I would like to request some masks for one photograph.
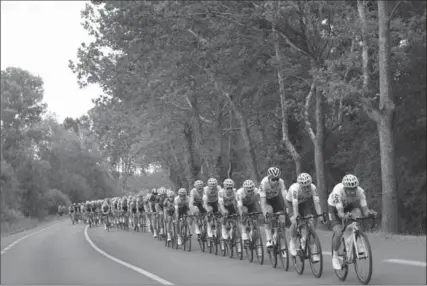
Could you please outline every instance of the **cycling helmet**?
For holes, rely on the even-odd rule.
[[[178,195],[183,196],[184,196],[188,193],[187,192],[185,188],[180,188],[178,191]]]
[[[195,180],[194,187],[197,189],[199,189],[204,187],[204,185],[203,181],[199,180],[197,180],[196,182]]]
[[[167,196],[170,197],[174,197],[175,195],[175,194],[172,190],[168,190],[167,192]]]
[[[306,173],[301,173],[297,178],[297,183],[302,187],[310,186],[312,183],[312,179],[310,175]]]
[[[359,186],[359,182],[356,176],[349,174],[347,175],[345,175],[342,180],[342,185],[343,183],[344,188],[355,188]]]
[[[217,187],[218,183],[217,184],[217,179],[213,178],[210,178],[207,183],[209,187],[213,188],[216,187]]]
[[[225,179],[223,183],[225,189],[226,188],[233,188],[234,186],[234,182],[233,180],[228,178],[229,179]]]
[[[243,188],[247,190],[251,190],[254,189],[255,185],[253,181],[251,180],[245,180],[243,184]]]
[[[267,172],[269,177],[271,177],[276,178],[280,176],[280,170],[276,167],[270,167]]]
[[[156,188],[153,188],[151,193],[154,195],[158,194],[158,192]]]
[[[166,189],[163,187],[162,186],[159,190],[159,195],[163,195],[166,194]]]

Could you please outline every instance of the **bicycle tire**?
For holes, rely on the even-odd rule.
[[[282,230],[281,229],[278,233],[277,253],[275,254],[279,256],[284,271],[288,271],[289,269],[289,254],[288,245],[287,241],[286,236]]]
[[[243,246],[243,242],[240,231],[239,230],[235,230],[235,240],[234,245],[236,254],[238,259],[241,260],[243,259],[243,253],[244,251]]]
[[[319,279],[322,275],[323,269],[323,260],[322,249],[321,245],[320,240],[317,234],[314,230],[311,230],[310,235],[307,240],[308,246],[308,250],[310,267],[314,276]],[[319,261],[316,263],[313,262],[312,257],[314,254],[311,253],[310,243],[312,239],[314,239],[314,243],[316,246],[317,253],[315,253],[319,255]],[[316,264],[319,263],[320,267],[319,266],[319,270],[317,273],[314,269],[314,265]]]
[[[302,275],[304,271],[305,267],[305,253],[306,249],[300,249],[302,248],[298,249],[297,248],[297,252],[296,256],[293,256],[293,259],[294,267],[296,271],[299,275]],[[297,237],[300,245],[301,245],[301,236],[300,233]],[[300,265],[296,262],[300,262],[301,266],[297,266]],[[305,247],[306,248],[307,246],[307,241]]]
[[[345,281],[348,275],[348,266],[346,262],[346,252],[344,252],[344,255],[340,257],[344,258],[343,259],[343,264],[341,270],[338,270],[334,269],[334,271],[336,275],[340,281]],[[332,256],[334,252],[333,242],[334,236],[335,238],[335,232],[332,236],[331,245],[331,252]],[[342,238],[341,241],[341,245],[345,251],[345,245],[345,244]],[[340,256],[339,253],[337,254]],[[339,252],[339,250],[337,251]]]
[[[254,243],[254,249],[256,253],[257,260],[260,265],[263,265],[264,263],[264,247],[262,237],[260,232],[258,228],[254,230],[254,238],[255,236]]]
[[[199,225],[200,235],[199,233],[198,238],[199,246],[202,252],[205,252],[206,246],[206,229],[204,225],[204,223],[203,223]]]
[[[362,237],[364,241],[365,247],[365,251],[368,256],[369,266],[368,275],[365,280],[361,278],[358,271],[358,261],[357,256],[354,262],[354,266],[356,274],[358,279],[362,285],[368,285],[370,281],[372,276],[373,270],[372,251],[370,245],[370,243],[366,234],[362,232],[358,232],[356,236],[356,241],[353,243],[357,243],[357,239],[358,237]],[[356,255],[355,252],[355,248],[353,244],[354,249],[353,250],[354,255]]]

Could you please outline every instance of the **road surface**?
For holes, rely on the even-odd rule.
[[[201,252],[194,239],[191,253],[165,248],[164,243],[153,239],[149,233],[126,232],[114,229],[106,233],[102,227],[87,229],[82,225],[73,225],[68,221],[61,221],[48,226],[41,227],[1,239],[1,285],[23,284],[66,285],[213,285],[270,285],[297,284],[350,285],[359,284],[352,266],[346,282],[339,282],[332,269],[330,251],[330,232],[318,232],[323,246],[325,264],[322,277],[318,279],[314,278],[307,264],[303,275],[299,275],[291,268],[288,273],[280,269],[274,269],[269,265],[268,256],[265,257],[265,266],[243,260],[232,259]],[[374,269],[371,285],[385,284],[416,285],[426,285],[426,238],[385,239],[371,234],[370,240],[373,251]]]

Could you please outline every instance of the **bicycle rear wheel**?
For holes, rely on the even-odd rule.
[[[307,240],[308,246],[308,252],[310,267],[314,276],[317,278],[320,278],[322,274],[323,270],[323,258],[321,245],[320,240],[317,234],[313,229],[310,233],[310,235]],[[317,258],[316,260],[313,258]]]
[[[362,232],[358,232],[356,236],[356,241],[353,243],[359,243],[363,245],[364,247],[364,253],[361,253],[361,251],[359,248],[359,258],[355,257],[354,265],[355,271],[359,281],[362,283],[360,284],[366,285],[370,282],[373,270],[372,255],[372,253],[369,241],[366,234]],[[363,277],[360,270],[360,262],[365,260],[368,262],[368,272],[366,276],[367,277]],[[356,248],[353,244],[353,252],[356,257]]]

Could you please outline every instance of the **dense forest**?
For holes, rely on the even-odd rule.
[[[11,68],[2,73],[2,202],[16,201],[10,198],[18,195],[21,209],[27,211],[33,206],[32,199],[64,193],[72,200],[108,195],[134,189],[140,173],[149,168],[159,170],[158,181],[188,188],[195,180],[216,177],[220,180],[230,177],[238,184],[249,178],[259,182],[270,166],[278,166],[288,187],[296,178],[297,173],[304,171],[311,174],[319,190],[323,207],[332,188],[347,173],[355,173],[367,195],[369,205],[382,214],[382,227],[387,232],[426,233],[426,3],[422,1],[360,1],[92,1],[81,14],[83,26],[94,39],[89,43],[82,43],[77,52],[78,60],[68,63],[81,85],[98,84],[103,91],[86,117],[69,119],[60,124],[49,118],[39,118],[44,109],[40,102],[42,91],[41,80],[26,74],[31,81],[17,82],[13,74],[25,72]],[[12,95],[17,87],[28,89],[34,101],[23,100],[30,111],[15,106],[3,116],[3,100],[13,105]],[[10,82],[4,100],[3,81]]]

